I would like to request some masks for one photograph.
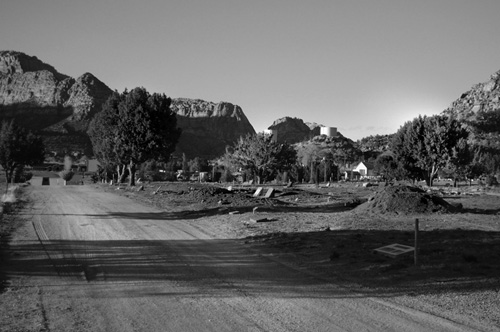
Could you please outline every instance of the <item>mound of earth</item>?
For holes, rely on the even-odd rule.
[[[164,182],[153,184],[141,184],[141,190],[133,189],[121,186],[122,192],[127,193],[134,192],[134,196],[141,198],[150,203],[160,206],[174,207],[177,209],[200,210],[221,207],[240,207],[250,208],[257,205],[262,206],[270,206],[286,204],[275,199],[270,200],[255,198],[252,196],[256,188],[225,188],[209,184],[181,182]],[[115,190],[112,186],[109,190]]]
[[[383,214],[387,213],[406,214],[424,214],[438,212],[452,212],[455,208],[441,197],[427,193],[423,190],[419,188],[405,185],[396,185],[394,186],[388,186],[379,191],[366,202],[357,207],[356,210],[362,212]]]

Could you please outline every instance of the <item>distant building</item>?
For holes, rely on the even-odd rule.
[[[337,135],[337,128],[335,127],[320,127],[320,135],[325,135],[329,137],[336,137]]]
[[[368,162],[363,161],[359,163],[358,163],[356,167],[354,168],[353,169],[354,172],[358,172],[360,176],[360,178],[367,178],[375,176],[374,172],[374,168],[373,164]]]

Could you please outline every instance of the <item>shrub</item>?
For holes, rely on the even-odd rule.
[[[496,177],[492,175],[490,175],[486,177],[486,185],[491,186],[499,185],[498,184],[498,182]]]
[[[15,179],[15,182],[19,183],[23,183],[29,181],[33,177],[33,173],[24,171],[20,174],[19,173],[19,177]]]
[[[15,183],[23,183],[28,181],[32,178],[33,174],[31,172],[27,172],[24,170],[24,166],[20,166],[15,169],[13,174],[14,182]]]
[[[65,181],[70,181],[73,177],[74,173],[70,170],[64,170],[59,173],[59,176]]]

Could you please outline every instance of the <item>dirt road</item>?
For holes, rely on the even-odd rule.
[[[271,253],[256,250],[236,239],[215,239],[206,232],[193,226],[188,220],[179,220],[174,214],[143,206],[125,197],[102,192],[90,186],[42,186],[30,189],[34,204],[21,212],[27,223],[13,238],[10,248],[13,259],[6,270],[14,285],[30,290],[39,303],[36,310],[41,310],[40,331],[312,331],[473,331],[482,328],[477,326],[466,326],[439,317],[391,303],[390,299],[369,297],[338,286],[322,277],[292,267],[275,259]]]

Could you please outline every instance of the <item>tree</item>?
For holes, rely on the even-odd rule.
[[[280,171],[288,171],[296,161],[296,152],[293,147],[286,143],[278,143],[273,141],[271,135],[261,133],[253,135],[249,134],[239,139],[232,148],[227,149],[226,154],[222,157],[230,167],[239,168],[250,171],[256,178],[258,183],[269,176],[275,175]]]
[[[200,172],[207,171],[209,167],[208,162],[206,159],[198,158],[200,157],[195,157],[194,159],[188,162],[189,167],[189,171],[194,173],[195,172]]]
[[[361,139],[356,142],[358,147],[363,153],[368,152],[375,152],[379,153],[379,154],[388,150],[389,143],[391,139],[392,135],[372,135],[365,137]]]
[[[177,126],[177,120],[176,115],[170,108],[171,99],[162,94],[150,94],[143,88],[135,88],[129,92],[125,91],[121,94],[116,92],[112,94],[103,106],[102,111],[96,115],[90,126],[89,135],[91,139],[96,157],[104,165],[115,165],[119,174],[119,181],[123,182],[125,175],[125,166],[129,175],[129,185],[135,185],[135,171],[138,164],[154,158],[166,162],[174,150],[182,131]]]
[[[189,171],[189,167],[187,158],[184,152],[182,155],[182,170],[185,174],[186,173]]]
[[[0,131],[0,164],[3,168],[5,172],[8,187],[9,182],[13,179],[13,174],[16,168],[28,165],[32,166],[43,162],[45,153],[45,148],[43,142],[40,137],[36,136],[30,132],[19,126],[13,120],[8,122],[4,121],[2,123]]]
[[[391,149],[394,154],[396,159],[412,178],[417,178],[421,175],[426,181],[427,185],[432,186],[433,180],[440,169],[448,166],[459,167],[465,160],[459,156],[463,155],[461,151],[468,136],[467,130],[456,120],[443,115],[439,115],[434,117],[420,116],[411,121],[405,123],[392,138],[391,145]]]
[[[374,171],[376,175],[380,176],[383,180],[388,181],[392,181],[392,180],[404,178],[404,169],[402,169],[396,161],[393,154],[390,152],[381,153],[377,158],[374,163]]]
[[[474,161],[476,172],[472,172],[474,176],[483,174],[494,175],[500,173],[500,109],[496,109],[489,111],[479,111],[472,118],[467,119],[467,123],[473,131],[470,139],[471,143],[474,147]]]

